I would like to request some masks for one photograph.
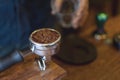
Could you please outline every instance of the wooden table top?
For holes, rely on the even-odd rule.
[[[80,37],[85,39],[92,43],[96,46],[97,50],[97,56],[96,60],[89,64],[83,65],[73,65],[67,64],[61,61],[55,59],[55,61],[65,69],[68,73],[67,76],[62,80],[120,80],[120,51],[116,50],[111,44],[106,44],[104,40],[99,41],[94,39],[92,35],[92,34],[96,28],[96,25],[90,24],[92,25],[86,25],[88,26],[84,28],[80,33]],[[108,38],[112,39],[114,35],[115,34],[119,32],[120,32],[120,16],[116,16],[118,17],[109,18],[109,19],[106,23],[105,25],[105,29],[107,33]]]
[[[96,25],[88,25],[87,27],[83,29],[80,33],[80,37],[81,37],[87,40],[92,43],[96,46],[97,50],[98,51],[96,60],[89,64],[83,65],[70,65],[55,59],[53,59],[55,62],[56,63],[63,67],[67,72],[67,76],[64,77],[63,80],[120,80],[120,51],[116,50],[113,46],[105,43],[105,41],[98,41],[94,39],[91,35],[95,29],[96,27]],[[36,75],[41,75],[37,67],[35,67],[33,68],[34,63],[33,62],[30,58],[28,60],[23,63],[18,65],[18,64],[12,67],[8,70],[2,73],[0,73],[0,80],[40,80],[41,77]],[[112,39],[113,35],[118,32],[120,32],[120,16],[116,16],[118,17],[111,18],[106,22],[105,29],[108,35],[108,37]],[[49,79],[43,79],[46,80],[53,80],[53,78],[54,77],[55,78],[59,76],[57,75],[61,75],[62,76],[65,72],[64,70],[57,65],[53,63],[52,65],[54,66],[55,65],[55,67],[50,67],[56,72],[53,72],[49,74],[45,75],[49,77]],[[27,67],[24,66],[30,65],[31,65],[31,66]],[[47,74],[44,72],[42,72],[42,74]],[[32,68],[33,69],[31,71],[30,68]],[[57,68],[58,71],[56,71],[56,68]],[[53,75],[55,76],[51,77]],[[32,61],[32,65],[31,64],[31,63]],[[30,63],[28,63],[29,61]],[[33,75],[34,73],[34,77]],[[49,70],[48,71],[49,73]],[[24,72],[26,73],[23,73]]]
[[[0,73],[0,80],[59,80],[65,76],[66,72],[66,71],[55,63],[51,61],[47,67],[48,68],[44,71],[40,71],[40,70],[36,62],[35,61],[35,55],[33,54],[28,56],[27,56],[24,61],[24,62],[19,63],[15,65],[14,65],[8,69]]]

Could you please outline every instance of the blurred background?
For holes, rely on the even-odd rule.
[[[66,64],[65,63],[58,60],[54,60],[55,62],[58,63],[60,66],[62,66],[68,73],[67,76],[64,77],[62,80],[88,80],[89,79],[89,80],[96,80],[96,78],[98,78],[98,77],[94,78],[95,76],[99,76],[99,78],[100,78],[99,71],[101,72],[101,77],[103,73],[103,75],[106,75],[106,74],[104,74],[104,72],[100,71],[105,68],[102,68],[103,65],[106,65],[107,66],[107,64],[105,62],[107,61],[107,59],[104,59],[104,58],[108,56],[106,56],[103,58],[105,52],[104,52],[104,49],[100,48],[101,51],[100,52],[98,52],[98,57],[99,57],[99,59],[97,59],[98,60],[92,63],[93,64],[83,65],[83,66],[69,65],[69,64]],[[87,30],[88,28],[96,27],[96,18],[95,18],[98,13],[101,13],[101,12],[106,13],[108,15],[108,19],[110,19],[119,16],[120,13],[120,0],[89,0],[89,14],[85,23],[84,27],[82,27],[82,31],[79,32],[81,34],[81,37],[83,37],[83,38],[87,38],[88,36],[84,36],[85,34],[89,33],[89,31]],[[108,79],[108,78],[104,79],[101,78],[101,79],[99,79],[99,80],[106,80],[107,79],[107,80],[119,80],[119,78],[116,79],[113,79],[112,78],[111,79],[110,78]],[[98,66],[100,63],[102,66]],[[104,64],[102,64],[102,60]],[[99,68],[99,69],[97,67],[101,67],[101,68]],[[110,25],[107,26],[109,27]],[[99,48],[100,46],[98,46]],[[103,53],[101,53],[102,51]],[[104,61],[104,60],[106,60],[106,61]],[[112,65],[111,63],[110,65]],[[94,68],[96,68],[95,70]],[[92,74],[91,72],[93,72]],[[119,26],[117,28],[120,29],[118,28]],[[83,33],[86,32],[86,33]],[[101,59],[104,59],[104,60]],[[98,69],[98,72],[97,69]],[[113,77],[113,76],[110,76]],[[114,24],[112,26],[113,26]],[[100,55],[102,55],[100,56]],[[100,59],[100,58],[102,58]],[[99,62],[101,62],[99,63]],[[112,70],[110,69],[110,70]],[[97,74],[98,73],[98,75]],[[111,22],[110,22],[111,23]],[[112,32],[112,31],[111,31]],[[83,35],[82,34],[83,34]],[[100,43],[101,44],[101,43]],[[99,49],[98,49],[99,50]],[[103,50],[103,51],[102,50]],[[103,55],[102,54],[103,54]],[[102,56],[102,57],[101,57]],[[109,59],[110,60],[110,59]],[[106,69],[107,69],[107,68]],[[98,80],[98,79],[97,80]]]

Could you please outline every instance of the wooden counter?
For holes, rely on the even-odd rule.
[[[61,65],[62,65],[63,68],[68,72],[67,76],[65,76],[63,80],[120,80],[120,51],[116,50],[111,44],[104,43],[106,42],[104,40],[100,41],[94,39],[92,35],[92,34],[96,28],[96,25],[91,23],[86,26],[88,27],[84,27],[80,33],[80,37],[85,39],[87,40],[96,46],[97,50],[97,56],[96,60],[89,64],[83,65],[71,65],[55,59],[54,61],[55,61]],[[113,35],[119,32],[120,32],[120,16],[116,16],[118,17],[108,18],[110,19],[106,22],[105,27],[105,29],[108,35],[109,36],[107,37],[112,39]]]
[[[40,69],[39,69],[37,64],[36,63],[34,59],[35,59],[35,56],[33,55],[29,55],[31,56],[27,56],[24,61],[24,62],[19,63],[13,66],[5,71],[0,73],[0,80],[60,80],[66,73],[66,71],[59,66],[53,62],[50,63],[49,66],[48,65],[46,71],[40,71]]]

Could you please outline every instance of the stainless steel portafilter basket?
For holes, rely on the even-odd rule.
[[[33,31],[29,38],[30,42],[30,45],[32,52],[39,56],[39,59],[37,59],[37,62],[41,70],[45,70],[46,68],[46,62],[52,61],[51,60],[51,56],[55,54],[56,54],[59,49],[60,42],[61,38],[61,34],[57,31],[55,29],[47,28],[43,28],[41,29],[40,29]],[[43,29],[48,29],[48,30],[56,32],[59,36],[60,37],[56,38],[58,39],[53,42],[49,43],[39,43],[35,41],[32,39],[34,33],[35,34],[37,32],[42,31],[40,30],[45,30]]]

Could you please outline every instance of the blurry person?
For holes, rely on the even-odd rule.
[[[75,29],[76,29],[80,26],[83,26],[85,22],[88,15],[88,12],[89,4],[88,0],[73,0],[74,4],[75,3],[78,2],[78,3],[74,5],[79,5],[77,7],[77,11],[76,9],[72,22],[72,24],[74,26],[71,26]],[[54,2],[55,4],[54,3],[55,7],[52,11],[52,14],[56,14],[60,12],[62,3],[63,3],[63,0],[52,0],[56,2]],[[69,1],[70,0],[68,0],[68,1]],[[74,2],[74,1],[75,1],[76,2]],[[72,1],[72,0],[71,0],[71,1]]]

